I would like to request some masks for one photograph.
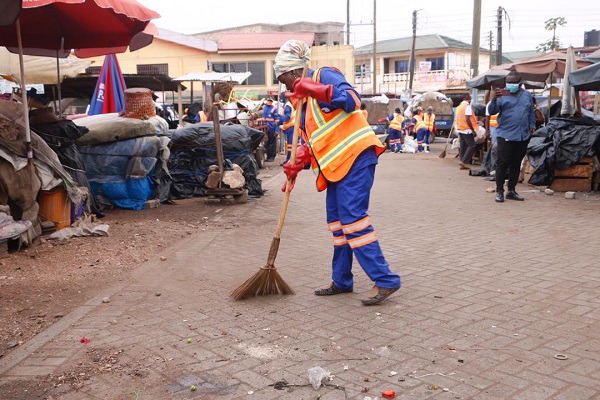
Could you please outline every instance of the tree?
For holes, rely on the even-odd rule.
[[[560,47],[560,43],[556,35],[556,31],[557,27],[566,25],[567,21],[564,17],[554,17],[556,18],[551,18],[545,21],[545,29],[553,32],[552,38],[538,45],[535,49],[539,52],[547,52],[556,50]]]

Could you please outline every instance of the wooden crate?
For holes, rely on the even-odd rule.
[[[584,157],[584,158],[566,170],[559,170],[555,169],[555,178],[549,188],[557,192],[576,191],[581,191],[588,192],[592,190],[592,180],[594,173],[593,168],[594,166],[592,157]],[[529,180],[535,171],[535,169],[530,164],[528,160],[525,160],[523,171],[523,183],[529,184]]]
[[[561,192],[572,191],[579,191],[588,192],[592,190],[592,179],[594,171],[593,170],[594,165],[592,157],[585,157],[566,170],[559,170],[555,169],[555,177],[549,188],[555,191]]]

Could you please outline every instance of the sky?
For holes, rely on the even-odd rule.
[[[347,0],[260,1],[234,0],[225,1],[209,0],[137,0],[160,14],[161,18],[154,21],[158,27],[186,34],[201,32],[257,23],[274,23],[281,24],[301,21],[318,22],[332,21],[346,23],[347,13]],[[503,21],[503,51],[535,50],[536,46],[552,37],[552,32],[544,30],[544,20],[555,17],[566,17],[567,25],[558,28],[556,34],[562,46],[583,46],[584,31],[600,28],[600,0],[482,0],[481,32],[480,41],[481,47],[489,48],[489,31],[493,32],[494,49],[496,41],[497,10],[500,5],[504,8],[509,19]],[[412,11],[418,9],[417,35],[436,33],[467,42],[472,43],[473,0],[423,0],[419,1],[397,0],[376,0],[377,41],[412,36]],[[373,42],[373,0],[350,0],[350,43],[356,47]]]

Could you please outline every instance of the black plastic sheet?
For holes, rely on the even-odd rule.
[[[528,182],[533,185],[544,186],[550,185],[554,178],[554,169],[562,170],[567,169],[586,156],[592,156],[600,152],[600,123],[592,118],[586,116],[578,118],[552,118],[546,126],[535,131],[528,145],[527,154],[530,163],[536,170]]]
[[[62,165],[69,173],[79,186],[88,188],[90,195],[90,210],[99,217],[105,216],[100,211],[98,203],[92,193],[89,181],[86,174],[84,162],[81,154],[75,142],[78,138],[88,132],[87,128],[83,127],[79,127],[71,121],[66,120],[53,123],[33,126],[31,129],[41,137],[57,155]]]
[[[185,198],[202,196],[206,194],[205,182],[209,172],[209,166],[217,164],[214,126],[212,122],[203,122],[170,131],[171,141],[169,145],[171,150],[168,166],[173,180],[171,187],[171,194],[176,198]],[[224,158],[241,167],[246,181],[245,187],[248,191],[250,196],[258,197],[264,194],[261,186],[261,182],[257,177],[259,173],[259,167],[252,152],[260,143],[265,133],[245,126],[237,125],[221,125],[221,135],[223,147]]]

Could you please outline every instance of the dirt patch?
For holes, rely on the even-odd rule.
[[[0,358],[48,327],[77,307],[114,284],[127,278],[131,272],[143,262],[160,257],[173,243],[206,227],[222,206],[216,205],[205,205],[202,199],[178,200],[176,205],[162,205],[158,208],[136,211],[115,209],[107,211],[102,221],[110,225],[109,236],[74,238],[65,241],[45,240],[25,250],[10,253],[0,261]]]

